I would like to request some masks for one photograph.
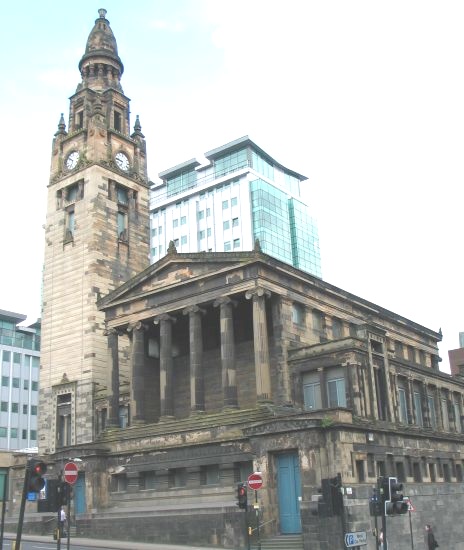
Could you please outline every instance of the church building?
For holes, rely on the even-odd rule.
[[[432,523],[442,546],[464,550],[459,519],[463,503],[464,436],[463,431],[464,380],[439,371],[438,346],[442,335],[265,253],[257,239],[249,251],[179,252],[172,241],[166,255],[150,266],[149,191],[145,140],[138,117],[130,126],[130,101],[120,85],[124,69],[111,27],[102,8],[90,34],[79,67],[82,79],[70,100],[69,117],[62,116],[53,140],[46,227],[38,438],[39,453],[50,465],[47,475],[57,477],[64,462],[72,457],[80,467],[71,509],[78,535],[95,537],[245,549],[270,539],[280,539],[281,548],[324,550],[343,548],[345,533],[365,532],[368,550],[376,548],[368,505],[379,476],[396,476],[403,484],[416,510],[411,522],[415,538],[422,536],[423,523]],[[337,479],[342,506],[330,513],[320,505],[320,487],[326,479]],[[248,510],[236,505],[237,485],[258,471],[264,483],[258,491],[248,489]],[[409,536],[408,515],[389,519],[392,545]]]

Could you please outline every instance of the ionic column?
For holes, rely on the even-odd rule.
[[[201,315],[205,312],[200,307],[196,306],[187,307],[183,312],[184,315],[189,315],[190,367],[190,388],[191,412],[205,411],[204,378],[202,364],[203,348]]]
[[[412,378],[408,378],[408,387],[407,396],[408,412],[408,416],[410,424],[416,424],[417,421],[415,412],[414,401],[413,379]]]
[[[232,308],[235,302],[226,296],[213,302],[215,307],[220,306],[220,323],[221,345],[222,384],[225,408],[237,408],[238,406],[235,355],[235,347],[233,321],[233,315]]]
[[[253,327],[254,349],[255,365],[256,385],[257,401],[271,401],[271,386],[270,367],[268,337],[266,315],[265,298],[270,296],[270,292],[262,288],[255,288],[257,289],[247,291],[245,297],[253,300]]]
[[[172,417],[174,414],[174,396],[173,373],[172,342],[172,325],[176,319],[167,314],[163,314],[155,318],[154,323],[160,325],[160,411],[161,417]]]
[[[119,365],[118,342],[118,338],[119,332],[115,329],[109,329],[104,332],[107,337],[107,368],[109,396],[108,406],[107,427],[110,428],[114,428],[119,427]]]
[[[319,381],[321,400],[321,405],[322,409],[324,409],[328,408],[329,404],[328,403],[328,396],[326,378],[326,372],[323,367],[319,367],[318,366],[317,371],[319,375]]]
[[[145,374],[144,370],[145,364],[144,334],[146,327],[143,323],[137,322],[128,326],[127,331],[132,333],[131,360],[131,384],[132,420],[135,423],[143,423],[145,420]]]

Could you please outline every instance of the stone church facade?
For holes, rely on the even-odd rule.
[[[257,514],[262,538],[298,534],[305,549],[324,550],[343,548],[343,533],[366,530],[369,550],[375,548],[368,503],[378,476],[393,475],[402,480],[416,510],[413,522],[414,535],[421,537],[422,523],[440,523],[435,529],[441,544],[464,549],[458,519],[463,500],[463,379],[440,372],[437,346],[442,335],[266,255],[257,246],[250,252],[179,254],[172,244],[166,257],[149,267],[148,180],[146,170],[146,146],[138,117],[130,134],[129,102],[119,83],[124,68],[104,9],[100,11],[79,66],[83,78],[71,100],[68,126],[61,117],[53,142],[51,176],[48,188],[40,392],[39,454],[50,464],[49,476],[57,476],[65,460],[77,457],[80,471],[72,506],[78,534],[100,537],[244,548],[249,525],[254,540]],[[317,501],[321,480],[341,475],[344,513],[327,518],[318,513]],[[236,485],[258,470],[264,483],[257,495],[258,510],[241,511],[236,505]],[[392,540],[398,542],[410,534],[406,515],[393,519]],[[249,490],[250,505],[256,494]]]

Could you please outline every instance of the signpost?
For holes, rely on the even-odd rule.
[[[348,548],[354,547],[356,546],[367,545],[367,535],[365,531],[361,532],[345,533],[345,546]]]
[[[413,550],[414,550],[414,543],[412,525],[412,521],[411,512],[415,512],[416,510],[408,496],[404,496],[403,499],[408,505],[409,524],[410,528],[411,548]]]
[[[78,468],[75,462],[69,462],[65,464],[64,469],[64,479],[68,484],[73,485],[75,484],[78,478]]]

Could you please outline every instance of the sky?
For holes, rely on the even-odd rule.
[[[149,176],[154,182],[161,171],[246,135],[283,165],[306,176],[302,194],[318,221],[323,279],[435,331],[443,330],[441,370],[448,371],[448,350],[459,347],[458,333],[464,330],[462,268],[463,219],[464,71],[464,1],[412,0],[139,0],[131,5],[123,0],[64,2],[60,0],[27,1],[2,4],[2,28],[0,34],[0,119],[2,123],[1,153],[0,244],[1,255],[0,308],[25,314],[29,323],[40,317],[41,282],[46,200],[52,141],[61,113],[68,119],[69,100],[81,78],[77,67],[100,7],[106,9],[125,69],[121,82],[126,95],[131,98],[131,126],[138,114],[147,142]]]

